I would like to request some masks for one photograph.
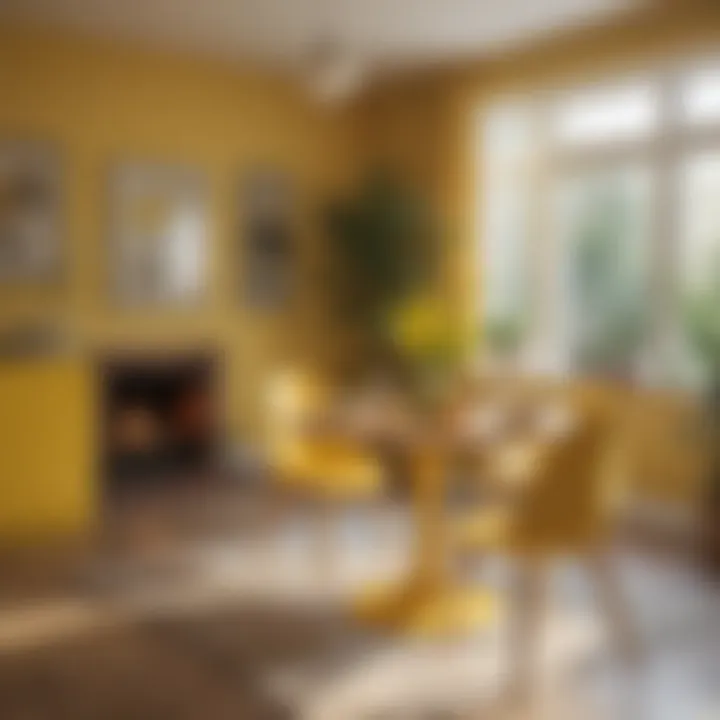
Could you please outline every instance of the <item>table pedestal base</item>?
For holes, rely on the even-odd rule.
[[[493,619],[495,604],[493,596],[486,590],[460,585],[449,580],[430,582],[416,579],[393,585],[371,588],[357,599],[353,607],[355,616],[363,622],[376,627],[415,636],[430,637],[463,635],[487,626]]]

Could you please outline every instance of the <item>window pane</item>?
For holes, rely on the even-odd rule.
[[[682,93],[683,113],[685,118],[691,122],[701,122],[720,121],[720,67],[703,70],[692,75],[685,81]]]
[[[627,374],[634,371],[642,348],[641,343],[647,324],[648,300],[648,244],[650,212],[650,175],[644,169],[632,167],[606,170],[571,176],[559,185],[556,221],[561,242],[559,248],[557,314],[560,324],[559,341],[566,345],[570,367],[580,371]]]
[[[680,286],[682,335],[687,355],[682,373],[690,380],[698,380],[706,368],[711,345],[715,346],[714,355],[720,350],[720,151],[695,156],[686,162],[681,178],[681,218],[679,250]]]
[[[556,140],[561,143],[573,144],[594,143],[635,138],[648,133],[656,126],[657,104],[655,89],[650,85],[635,85],[609,89],[597,89],[571,94],[559,103],[556,108],[554,127]]]
[[[533,160],[532,115],[526,106],[504,105],[494,108],[484,116],[481,129],[482,146],[481,211],[482,250],[481,271],[482,275],[483,311],[487,318],[515,318],[524,311],[526,299],[526,269],[525,260],[530,219],[530,187]]]
[[[684,169],[682,181],[682,226],[680,247],[681,253],[680,257],[682,277],[682,284],[686,287],[697,286],[708,283],[714,270],[714,258],[720,251],[720,151],[696,156],[688,161]]]

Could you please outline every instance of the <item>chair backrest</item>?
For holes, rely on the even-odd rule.
[[[617,413],[607,401],[600,403],[576,396],[569,401],[575,420],[571,432],[553,440],[535,471],[536,475],[519,502],[512,529],[512,544],[526,550],[573,552],[586,545],[599,541],[609,530],[611,514],[612,484],[618,480],[616,433],[619,429]]]
[[[292,368],[277,371],[272,377],[267,387],[265,414],[265,434],[267,450],[271,456],[286,455],[303,446],[303,427],[314,414],[318,413],[327,401],[327,389],[308,372]]]
[[[634,403],[634,410],[628,436],[632,446],[634,467],[631,490],[634,496],[642,502],[661,503],[692,510],[704,501],[703,491],[713,448],[713,440],[704,421],[703,409],[696,399],[682,393],[654,389],[638,393]]]

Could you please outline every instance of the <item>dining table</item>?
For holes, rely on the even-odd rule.
[[[462,401],[431,408],[413,409],[396,402],[365,403],[361,411],[336,413],[324,426],[324,433],[344,437],[382,454],[391,449],[394,456],[403,456],[410,484],[412,502],[413,540],[409,570],[399,581],[371,585],[363,589],[352,602],[352,613],[363,622],[388,630],[419,636],[460,635],[487,626],[495,616],[499,600],[488,588],[461,581],[453,567],[452,519],[445,508],[454,462],[460,456],[478,461],[511,494],[531,478],[533,465],[538,462],[551,433],[538,432],[528,420],[527,407],[521,413],[516,406],[499,401],[466,398]]]

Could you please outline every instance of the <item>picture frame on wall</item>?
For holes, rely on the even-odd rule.
[[[239,239],[242,271],[241,292],[245,304],[254,310],[273,311],[286,307],[291,301],[294,293],[296,262],[296,232],[294,198],[289,177],[281,171],[270,168],[255,168],[244,176],[241,184],[239,203]]]
[[[142,162],[124,164],[116,168],[112,176],[110,191],[110,236],[111,287],[115,304],[129,308],[189,307],[199,303],[205,294],[208,245],[208,201],[206,185],[202,174],[194,169],[181,166]]]
[[[53,282],[59,276],[62,252],[61,203],[62,180],[60,160],[56,151],[49,143],[30,140],[1,139],[0,144],[0,284]]]

